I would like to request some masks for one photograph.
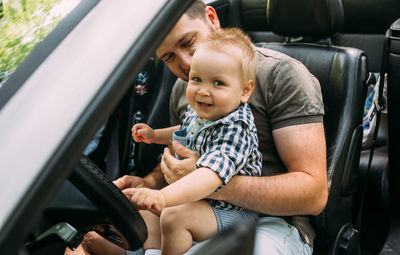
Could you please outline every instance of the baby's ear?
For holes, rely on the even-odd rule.
[[[242,98],[241,99],[241,103],[247,103],[254,89],[254,81],[252,80],[248,80],[245,84],[243,88]]]

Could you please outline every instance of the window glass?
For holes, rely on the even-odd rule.
[[[32,50],[38,42],[42,40],[46,35],[52,31],[55,27],[81,0],[0,0],[0,87],[18,66]]]

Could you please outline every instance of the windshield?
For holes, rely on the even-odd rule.
[[[0,88],[18,66],[41,40],[54,29],[54,28],[81,0],[0,0]]]

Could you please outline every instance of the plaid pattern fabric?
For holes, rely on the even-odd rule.
[[[254,119],[248,104],[241,104],[235,111],[216,121],[205,121],[200,119],[195,111],[189,105],[187,108],[181,124],[181,131],[186,129],[186,147],[196,151],[201,155],[196,164],[198,168],[205,167],[214,171],[219,175],[223,182],[219,189],[226,185],[233,176],[237,174],[256,176],[260,176],[262,167],[262,156],[258,149],[258,141],[256,128],[254,123]],[[216,207],[225,208],[233,208],[235,207],[224,202],[216,201]]]

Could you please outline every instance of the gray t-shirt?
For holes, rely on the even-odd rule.
[[[302,63],[282,53],[267,49],[261,48],[256,48],[257,54],[257,67],[255,88],[249,102],[256,124],[259,142],[259,149],[262,153],[263,165],[263,170],[262,175],[267,176],[288,172],[280,158],[274,143],[272,135],[272,131],[283,127],[308,123],[323,122],[324,109],[321,90],[319,82],[307,69]],[[187,106],[186,93],[186,89],[187,83],[179,78],[174,85],[170,100],[170,115],[171,125],[179,125],[183,114]],[[293,217],[292,224],[297,227],[306,242],[312,245],[315,234],[307,217]]]

